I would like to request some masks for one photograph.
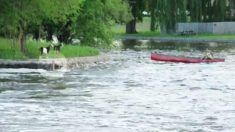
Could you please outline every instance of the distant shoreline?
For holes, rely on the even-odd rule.
[[[118,36],[114,39],[119,40],[149,40],[163,42],[176,42],[193,43],[208,43],[212,42],[219,43],[231,43],[229,44],[234,43],[235,45],[235,39],[230,39],[232,40],[226,39],[206,39],[198,38],[182,37],[165,37],[149,36],[131,36],[125,35],[127,36]]]

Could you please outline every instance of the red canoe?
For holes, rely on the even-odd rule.
[[[190,57],[185,57],[173,56],[160,54],[154,53],[152,53],[151,56],[151,60],[159,61],[172,62],[190,63],[203,63],[218,62],[224,62],[225,60],[226,59],[218,58],[208,59],[204,60],[200,58]]]

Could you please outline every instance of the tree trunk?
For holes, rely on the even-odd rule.
[[[70,40],[70,38],[71,34],[69,30],[68,29],[64,29],[60,35],[58,35],[58,38],[59,42],[68,43],[72,42]]]
[[[156,29],[156,2],[157,4],[156,0],[152,0],[151,7],[151,20],[150,29],[151,31],[155,31]]]
[[[161,33],[166,34],[167,33],[166,29],[166,25],[167,24],[163,23],[159,25],[161,26],[160,27]]]
[[[35,40],[39,40],[40,36],[39,30],[37,29],[36,28],[33,32],[33,37]]]
[[[136,19],[132,20],[130,22],[126,24],[126,33],[130,34],[137,33],[136,28]]]
[[[71,37],[70,27],[72,23],[72,21],[68,21],[60,30],[60,32],[58,36],[58,38],[59,42],[70,43],[71,41],[70,35]]]
[[[49,41],[53,40],[52,39],[53,34],[53,30],[51,26],[50,28],[50,25],[47,25],[47,29],[46,27],[47,33],[46,40]]]
[[[22,26],[21,24],[19,27],[19,34],[18,38],[20,47],[20,51],[23,53],[27,52],[26,51],[25,42],[26,42],[25,31],[24,30],[26,25],[25,24],[24,22]]]
[[[39,40],[41,37],[41,26],[37,26],[39,27],[37,28],[33,31],[33,37],[35,40]]]
[[[151,14],[151,20],[150,29],[151,31],[155,31],[157,27],[156,24],[156,18],[155,14]]]

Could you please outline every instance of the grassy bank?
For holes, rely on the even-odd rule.
[[[191,38],[196,39],[213,40],[235,40],[235,34],[203,34],[189,35],[181,36],[183,35],[173,34],[161,34],[158,32],[140,32],[136,34],[116,34],[116,37],[124,37],[128,36],[135,37],[153,37],[170,38]]]
[[[13,59],[20,60],[18,59],[23,59],[27,58],[19,51],[19,49],[18,45],[15,45],[13,41],[13,40],[6,39],[0,38],[0,59]]]
[[[55,51],[51,50],[50,50],[49,54],[40,56],[40,53],[39,48],[41,47],[45,47],[51,44],[47,42],[40,42],[31,40],[27,41],[26,48],[27,48],[27,52],[24,54],[20,52],[18,44],[12,40],[7,39],[3,38],[0,38],[0,59],[12,59],[16,60],[29,59],[49,58],[64,58],[77,57],[90,56],[94,56],[99,54],[99,52],[97,49],[90,47],[74,45],[64,45],[59,53]]]

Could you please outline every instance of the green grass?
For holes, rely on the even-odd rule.
[[[197,34],[199,35],[195,35],[191,37],[193,38],[208,39],[212,39],[227,40],[235,40],[235,34]]]
[[[27,58],[19,51],[19,48],[17,44],[16,46],[13,42],[13,40],[6,39],[0,38],[0,59],[12,59],[19,60]]]
[[[183,36],[175,34],[162,34],[159,32],[140,32],[137,34],[119,34],[115,36],[122,36],[126,37],[124,36],[140,37],[160,37],[165,38],[163,37],[168,38],[189,38],[196,39],[213,40],[235,40],[235,34],[205,34],[189,35]]]
[[[19,49],[17,44],[13,44],[13,42],[11,42],[11,40],[3,38],[0,38],[0,59],[11,59],[15,60],[30,59],[49,58],[62,58],[79,57],[90,56],[94,56],[99,54],[99,51],[96,49],[91,47],[74,45],[65,45],[61,48],[61,52],[57,52],[52,49],[52,47],[49,53],[49,54],[41,56],[39,48],[42,47],[46,47],[51,44],[47,42],[41,43],[43,42],[41,42],[30,40],[28,40],[26,45],[27,51],[25,54],[21,53]]]
[[[173,36],[173,35],[162,34],[159,32],[154,32],[147,31],[143,32],[139,32],[135,34],[128,34],[124,33],[120,34],[116,34],[116,36],[130,36],[143,37],[141,36],[148,37],[152,37],[156,36],[160,37]]]
[[[51,44],[49,43],[42,43],[35,41],[29,41],[27,45],[28,50],[27,55],[28,56],[31,58],[64,58],[77,57],[90,56],[94,56],[99,54],[99,51],[97,49],[90,47],[85,46],[71,45],[65,45],[61,48],[61,52],[60,53],[55,51],[51,49],[48,55],[46,55],[40,56],[40,53],[39,48],[42,47],[46,47]]]
[[[22,60],[27,58],[20,52],[15,50],[0,50],[0,59],[7,59]]]
[[[79,57],[90,56],[94,56],[99,54],[99,51],[96,49],[91,47],[85,46],[74,46],[70,45],[70,46],[67,45],[63,47],[61,51],[61,52],[66,58],[69,57]]]
[[[147,33],[151,33],[150,30],[150,17],[144,17],[142,22],[138,22],[136,25],[136,29],[138,33],[138,34]],[[111,28],[112,32],[116,35],[123,35],[125,34],[126,26],[125,24],[117,24],[115,25]],[[160,33],[160,31],[158,30],[154,33]]]
[[[11,41],[10,40],[1,38],[0,40],[1,48],[2,50],[6,49],[10,49],[12,46]]]
[[[39,48],[42,47],[46,47],[51,44],[49,43],[45,42],[47,43],[42,43],[37,41],[29,40],[28,42],[27,40],[26,49],[27,47],[27,52],[25,53],[28,58],[39,58],[40,56],[40,52]],[[49,55],[51,54],[50,52]]]

